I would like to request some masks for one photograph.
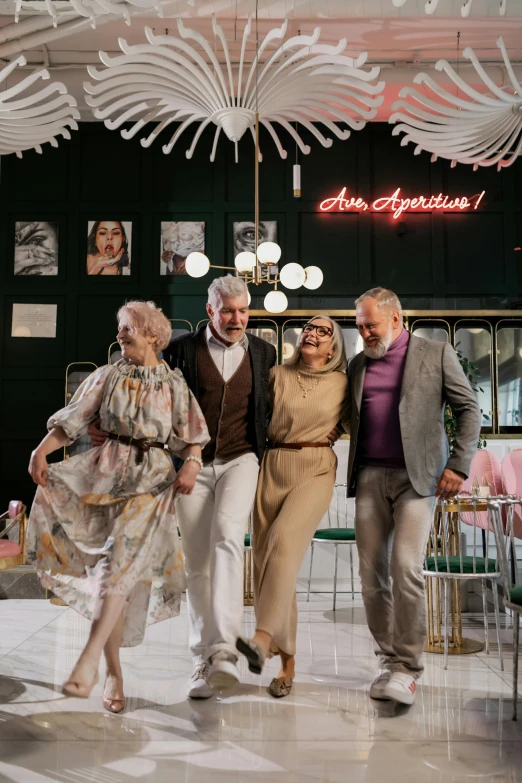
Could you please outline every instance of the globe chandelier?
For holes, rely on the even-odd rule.
[[[418,73],[413,80],[424,88],[423,92],[410,87],[403,88],[399,94],[402,99],[393,104],[394,113],[390,116],[389,123],[400,123],[392,130],[392,135],[405,134],[401,140],[401,147],[412,141],[416,145],[414,155],[425,151],[432,152],[432,163],[439,157],[450,160],[453,168],[457,163],[473,165],[474,170],[483,167],[496,166],[497,170],[512,165],[522,152],[522,87],[516,77],[503,40],[501,36],[496,41],[502,55],[509,85],[498,87],[488,75],[471,48],[465,48],[463,57],[470,60],[486,91],[479,92],[466,83],[446,60],[439,60],[434,67],[438,71],[444,71],[456,86],[456,95],[447,91],[426,73]]]
[[[46,87],[35,91],[31,88],[39,79],[48,80],[50,76],[48,69],[37,69],[13,86],[0,92],[0,154],[15,153],[20,159],[23,152],[32,149],[42,153],[42,144],[47,143],[54,147],[58,146],[57,136],[71,139],[70,129],[78,130],[77,120],[81,119],[77,107],[76,99],[68,94],[65,85],[59,82],[53,82]],[[18,67],[27,65],[25,57],[19,56],[0,71],[0,84]],[[59,96],[53,97],[56,92]]]
[[[426,0],[424,8],[427,15],[435,13],[439,4],[439,0]],[[473,0],[462,0],[461,11],[461,17],[468,17],[472,9]],[[503,17],[506,13],[508,0],[493,0],[492,4],[497,6],[499,14]],[[401,7],[406,4],[407,0],[392,0],[393,5],[396,7]],[[513,0],[513,5],[515,4],[515,0]]]

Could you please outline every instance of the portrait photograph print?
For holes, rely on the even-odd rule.
[[[205,252],[205,222],[199,221],[167,221],[161,223],[161,242],[160,275],[187,275],[185,264],[187,256],[193,252]]]
[[[87,229],[87,275],[130,275],[131,269],[131,257],[132,223],[128,221],[112,220],[102,220],[98,221],[89,221]]]
[[[233,253],[234,259],[241,252],[246,251],[255,252],[255,223],[252,221],[239,221],[233,223]],[[277,221],[273,220],[259,222],[259,231],[258,244],[266,241],[277,242]],[[277,273],[278,269],[277,265],[271,267],[271,273]]]
[[[15,276],[29,275],[50,276],[58,274],[58,222],[34,221],[21,222],[15,222],[14,272]]]

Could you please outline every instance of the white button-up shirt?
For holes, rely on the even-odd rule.
[[[239,341],[227,347],[223,342],[214,336],[209,325],[207,325],[206,332],[207,345],[211,356],[217,368],[226,383],[229,380],[239,367],[248,348],[248,339],[246,335]]]

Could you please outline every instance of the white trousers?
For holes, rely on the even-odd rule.
[[[178,496],[177,509],[187,581],[187,595],[189,626],[189,643],[195,666],[220,649],[236,654],[235,641],[241,630],[243,607],[244,538],[255,495],[260,464],[255,454],[249,453],[231,461],[215,460],[200,471],[192,494]]]

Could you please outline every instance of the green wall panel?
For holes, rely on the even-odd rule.
[[[34,490],[26,472],[30,451],[44,433],[45,420],[62,403],[66,364],[82,360],[103,364],[116,331],[115,312],[127,298],[155,299],[171,318],[185,319],[195,325],[205,317],[206,288],[217,271],[202,279],[160,275],[160,225],[163,220],[204,220],[206,250],[213,263],[233,266],[232,222],[254,218],[253,140],[248,132],[238,145],[238,163],[233,145],[221,135],[214,164],[209,161],[215,131],[209,127],[202,135],[191,160],[186,157],[193,136],[184,133],[169,156],[161,151],[176,129],[172,125],[148,149],[141,145],[139,136],[127,141],[98,123],[87,123],[56,149],[47,147],[41,155],[30,151],[20,160],[10,155],[2,159],[0,183],[0,301],[3,315],[0,321],[0,510],[15,493],[29,503]],[[302,198],[293,198],[291,169],[296,159],[296,144],[283,130],[281,138],[288,157],[282,161],[268,133],[261,127],[260,143],[263,159],[260,165],[261,220],[277,220],[283,263],[291,261],[322,266],[325,284],[315,293],[303,289],[288,293],[291,308],[352,308],[354,298],[371,285],[392,285],[408,307],[428,306],[435,297],[440,308],[446,297],[456,307],[460,297],[484,307],[501,308],[522,297],[522,244],[522,161],[500,173],[491,168],[478,171],[441,161],[431,164],[429,154],[414,155],[412,146],[402,148],[388,125],[369,124],[366,129],[324,149],[313,136],[304,137],[312,151],[297,156],[302,168]],[[336,196],[344,186],[349,196],[370,200],[391,194],[399,186],[405,198],[443,192],[452,197],[487,191],[477,212],[458,214],[405,212],[397,222],[388,213],[320,212],[320,201]],[[91,277],[86,274],[87,221],[104,218],[132,221],[131,275],[114,277]],[[14,276],[14,222],[27,220],[59,222],[59,268],[56,277]],[[11,306],[16,303],[58,304],[57,339],[11,338]],[[252,290],[252,308],[261,309],[267,286]]]

